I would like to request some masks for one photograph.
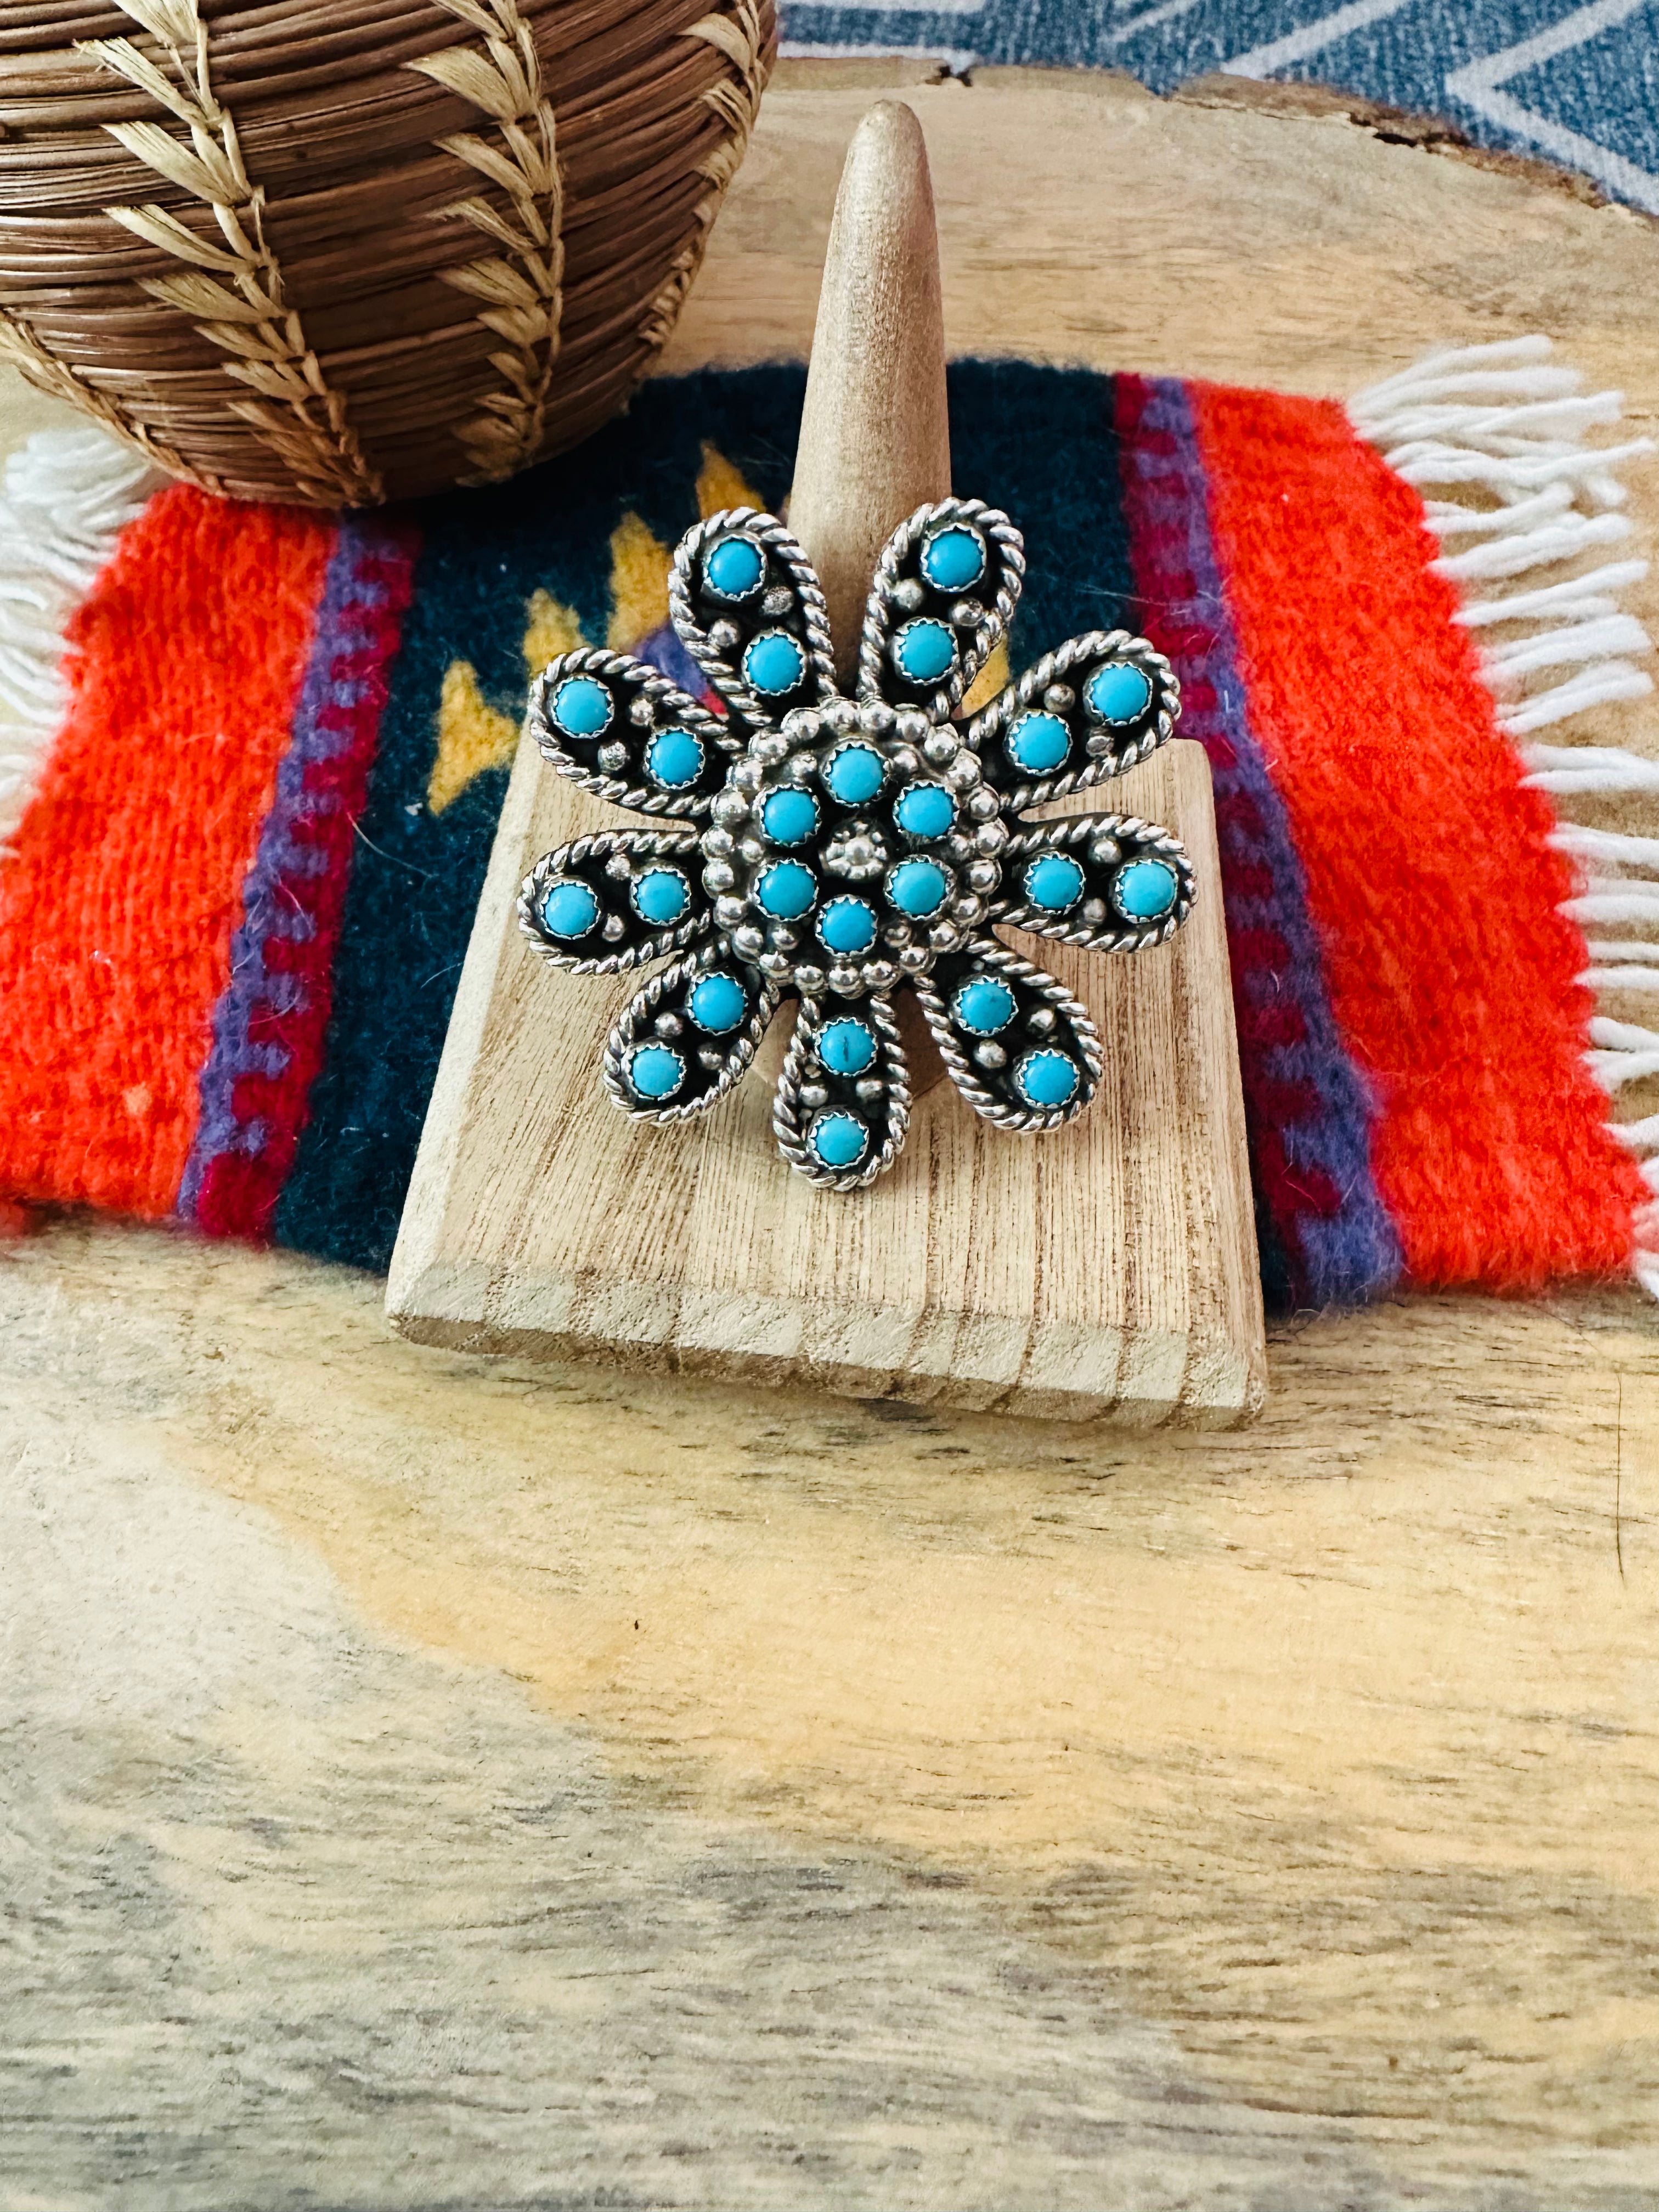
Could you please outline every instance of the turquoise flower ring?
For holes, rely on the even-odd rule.
[[[1046,915],[1065,914],[1082,902],[1086,881],[1083,867],[1069,854],[1045,853],[1032,860],[1025,868],[1022,879],[1025,899],[1031,907]]]
[[[636,1097],[658,1105],[672,1098],[684,1085],[687,1070],[685,1059],[680,1052],[662,1042],[648,1042],[635,1048],[627,1060],[627,1081]]]
[[[884,886],[888,901],[907,917],[915,920],[928,920],[940,913],[951,895],[953,880],[945,868],[934,860],[919,858],[902,860],[889,871]]]
[[[828,901],[817,923],[817,934],[829,951],[843,957],[866,952],[876,940],[878,924],[875,911],[866,900],[849,895],[842,895]]]
[[[567,677],[554,688],[547,709],[550,720],[562,736],[579,740],[592,740],[604,734],[614,719],[615,705],[609,689],[595,678],[584,673]]]
[[[686,1009],[690,1020],[699,1030],[712,1036],[726,1036],[738,1028],[746,1018],[750,1008],[750,995],[734,975],[716,969],[702,975],[687,994]]]
[[[1129,662],[1109,662],[1094,672],[1084,686],[1083,698],[1089,713],[1101,722],[1121,726],[1142,719],[1152,702],[1152,684],[1143,670]]]
[[[641,918],[656,927],[671,927],[683,919],[691,904],[691,885],[684,871],[665,864],[649,866],[634,878],[630,893],[632,902]]]
[[[590,885],[579,880],[568,880],[554,884],[542,900],[541,918],[549,934],[558,940],[574,942],[591,934],[600,921],[600,903]]]
[[[704,586],[714,597],[732,604],[739,604],[753,597],[765,581],[767,566],[765,552],[757,539],[744,532],[736,532],[716,540],[706,555],[702,567]]]
[[[787,847],[801,844],[812,836],[817,828],[819,815],[817,802],[810,792],[795,786],[786,786],[770,791],[761,804],[761,824],[766,836],[775,844]]]
[[[903,835],[917,842],[934,842],[947,836],[956,825],[959,808],[955,795],[939,783],[914,782],[905,787],[894,805],[893,819]]]
[[[944,681],[956,667],[959,651],[954,632],[946,623],[930,617],[923,617],[904,623],[896,634],[891,650],[894,666],[907,683],[919,689],[931,689]]]
[[[859,639],[856,685],[837,686],[824,596],[800,546],[777,520],[742,508],[707,518],[681,541],[668,578],[671,616],[680,642],[726,707],[720,715],[642,660],[586,646],[553,660],[532,687],[531,728],[554,769],[647,818],[640,830],[592,832],[535,862],[519,894],[519,924],[546,961],[585,974],[666,962],[636,990],[606,1040],[600,1075],[611,1101],[628,1114],[672,1124],[715,1103],[744,1076],[781,1000],[799,1000],[773,1105],[773,1128],[788,1165],[822,1188],[850,1194],[887,1170],[903,1145],[912,1106],[900,994],[915,994],[946,1070],[970,1109],[1006,1132],[1054,1130],[1084,1109],[1100,1079],[1103,1049],[1085,1009],[1052,975],[1015,955],[996,933],[1003,927],[1088,949],[1132,953],[1167,940],[1193,903],[1193,869],[1173,836],[1134,817],[1098,814],[1035,822],[1044,801],[1122,774],[1170,735],[1180,699],[1175,673],[1147,642],[1104,629],[1067,640],[970,716],[959,702],[1012,620],[1025,567],[1021,538],[1006,516],[977,501],[949,499],[910,516],[881,549]]]
[[[769,699],[781,699],[799,689],[806,676],[808,665],[805,653],[798,640],[783,629],[765,630],[751,640],[743,653],[742,668],[744,678],[756,692]]]
[[[822,1064],[835,1075],[854,1079],[865,1073],[877,1055],[877,1037],[868,1023],[850,1015],[828,1021],[818,1034],[817,1049]]]
[[[982,580],[988,565],[986,542],[978,530],[960,521],[937,531],[924,540],[920,557],[920,569],[927,582],[943,593],[957,594],[966,591]]]
[[[784,860],[765,866],[756,879],[753,896],[756,903],[769,919],[793,921],[805,915],[816,902],[818,892],[817,879],[810,869],[796,860]]]
[[[1048,712],[1029,712],[1019,716],[1009,728],[1003,744],[1011,765],[1024,776],[1040,777],[1053,775],[1061,769],[1072,750],[1072,734],[1066,722],[1059,715]]]
[[[702,774],[708,757],[703,742],[688,729],[676,726],[661,730],[648,741],[644,756],[645,772],[651,782],[665,790],[680,792],[695,784]]]
[[[1133,860],[1117,871],[1111,882],[1111,900],[1123,918],[1136,924],[1159,921],[1175,907],[1181,886],[1176,870],[1164,861],[1150,859]]]
[[[1018,1009],[1015,995],[1006,982],[994,976],[981,975],[972,977],[957,988],[951,1001],[951,1015],[957,1026],[975,1036],[988,1039],[1006,1028],[1014,1018]]]

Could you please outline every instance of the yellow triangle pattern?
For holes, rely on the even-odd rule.
[[[631,652],[668,621],[669,550],[635,513],[629,512],[623,517],[611,538],[611,588],[612,608],[605,641],[612,651]]]
[[[426,801],[432,813],[442,812],[486,769],[510,763],[517,744],[519,723],[483,698],[474,665],[459,659],[447,668],[441,690],[435,754]],[[626,513],[611,538],[611,611],[605,641],[612,651],[631,652],[667,623],[670,552],[636,513]],[[532,678],[550,661],[586,642],[575,611],[538,587],[528,602],[523,649],[527,674]],[[764,503],[737,468],[706,441],[696,492],[702,517],[738,505],[761,508]]]
[[[744,506],[765,512],[765,502],[747,482],[738,469],[710,443],[705,441],[702,446],[702,465],[696,485],[700,516],[704,519],[724,510]]]
[[[512,716],[490,706],[483,696],[473,665],[458,659],[446,670],[441,690],[436,751],[427,793],[427,805],[433,813],[441,813],[484,770],[512,763],[520,726]],[[538,586],[528,603],[522,647],[527,676],[533,678],[551,659],[584,643],[580,621],[574,611]]]
[[[511,760],[518,736],[518,725],[507,715],[489,706],[481,693],[476,672],[471,662],[455,661],[446,669],[441,686],[437,750],[428,784],[427,805],[432,813],[441,813],[482,772]]]
[[[544,588],[537,587],[527,605],[527,624],[522,645],[527,675],[533,678],[552,659],[580,647],[585,642],[579,618],[571,608],[554,599]]]

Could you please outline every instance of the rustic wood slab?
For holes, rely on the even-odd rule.
[[[1016,949],[1049,969],[1087,1007],[1105,1042],[1106,1074],[1092,1107],[1066,1129],[1038,1139],[1012,1139],[973,1115],[945,1081],[918,1098],[904,1153],[877,1185],[850,1200],[816,1189],[783,1166],[771,1128],[771,1098],[788,1024],[781,1019],[751,1073],[720,1109],[690,1125],[659,1129],[616,1113],[597,1083],[604,1039],[638,978],[551,976],[517,930],[518,884],[542,853],[622,815],[551,775],[526,740],[514,768],[387,1288],[387,1311],[398,1329],[418,1341],[558,1358],[591,1352],[629,1364],[1053,1417],[1231,1423],[1258,1410],[1265,1382],[1261,1306],[1208,769],[1200,748],[1178,741],[1109,787],[1114,808],[1173,826],[1194,859],[1200,890],[1192,920],[1170,944],[1127,962],[1021,939]]]
[[[1659,1333],[1633,1292],[1529,1305],[1440,1297],[1296,1322],[1270,1339],[1271,1396],[1253,1431],[1139,1436],[433,1352],[386,1329],[379,1282],[296,1259],[70,1224],[0,1254],[0,1875],[10,1917],[0,1997],[0,2203],[204,2212],[615,2203],[1380,2212],[1649,2212],[1659,2194]],[[1650,430],[1659,416],[1659,236],[1638,216],[1325,111],[1146,98],[1129,85],[977,78],[919,90],[945,231],[951,343],[1346,392],[1437,342],[1548,331]],[[841,148],[869,88],[772,98],[678,339],[680,364],[805,347]],[[1000,181],[1022,162],[1050,198],[1028,223]],[[1066,261],[1109,256],[1133,285],[1079,284]],[[1632,473],[1638,517],[1659,505],[1653,466]],[[1650,745],[1648,724],[1621,713],[1607,739]]]

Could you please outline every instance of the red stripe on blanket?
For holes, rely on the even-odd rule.
[[[152,1217],[172,1210],[198,1120],[198,1079],[241,910],[241,890],[285,748],[335,531],[332,521],[304,512],[220,501],[178,486],[157,496],[130,526],[70,629],[71,706],[0,881],[0,1189],[21,1198],[82,1202]]]
[[[1546,843],[1554,819],[1543,796],[1522,788],[1518,757],[1500,732],[1450,585],[1429,569],[1434,550],[1417,495],[1358,439],[1337,404],[1214,387],[1193,386],[1213,520],[1255,720],[1300,852],[1339,1025],[1382,1106],[1372,1141],[1376,1182],[1400,1232],[1409,1273],[1419,1284],[1533,1290],[1552,1277],[1616,1272],[1629,1265],[1632,1212],[1649,1195],[1629,1158],[1606,1133],[1607,1102],[1583,1065],[1591,995],[1574,980],[1587,961],[1581,933],[1555,910],[1572,889],[1568,865]]]

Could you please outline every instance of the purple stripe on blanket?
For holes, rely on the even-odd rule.
[[[1212,765],[1243,1085],[1267,1274],[1278,1256],[1285,1279],[1271,1286],[1293,1304],[1347,1303],[1376,1297],[1399,1279],[1403,1263],[1395,1226],[1375,1188],[1370,1164],[1371,1097],[1342,1042],[1326,989],[1322,960],[1289,825],[1251,722],[1224,592],[1210,532],[1206,483],[1186,388],[1178,380],[1119,376],[1117,407],[1134,563],[1148,635],[1172,659],[1183,690],[1180,734],[1204,744]]]

